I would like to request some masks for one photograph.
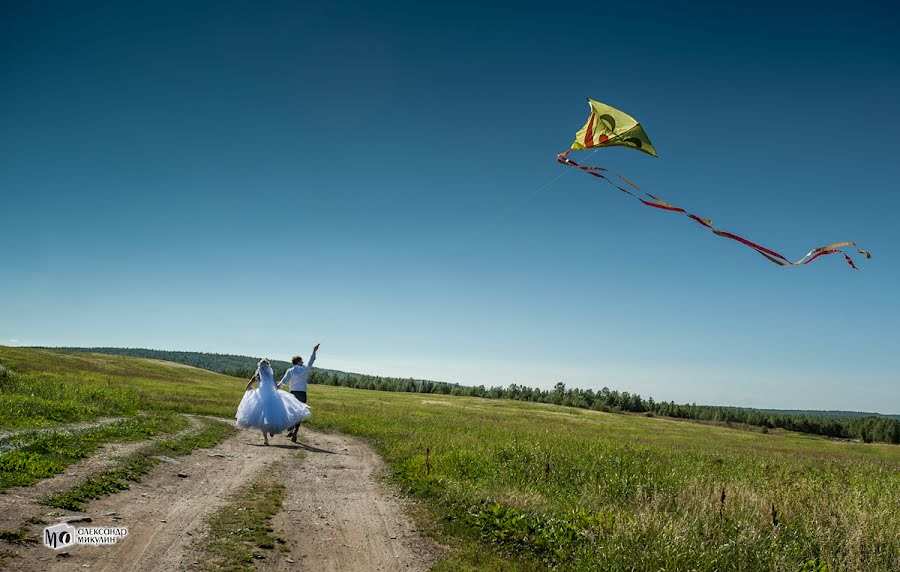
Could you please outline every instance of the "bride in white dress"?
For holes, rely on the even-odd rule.
[[[261,430],[264,438],[265,445],[269,445],[268,436],[281,432],[311,416],[310,408],[288,393],[276,389],[273,371],[267,359],[263,358],[258,364],[257,372],[247,384],[247,389],[239,405],[235,416],[239,427],[246,429],[253,428]],[[252,385],[256,380],[258,387],[253,390]]]

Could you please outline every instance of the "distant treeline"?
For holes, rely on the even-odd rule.
[[[859,439],[865,442],[881,442],[900,444],[900,420],[884,416],[869,415],[861,418],[857,412],[784,412],[654,401],[652,397],[645,400],[638,394],[617,391],[604,388],[598,391],[566,387],[564,383],[557,383],[553,389],[545,390],[514,384],[505,387],[465,386],[453,383],[373,376],[329,370],[315,369],[310,373],[310,383],[383,391],[452,395],[537,402],[610,412],[631,412],[685,419],[752,425],[766,430],[774,428],[845,439]],[[67,351],[90,352],[152,358],[176,362],[246,379],[252,376],[256,368],[257,358],[236,355],[124,348],[54,348]],[[282,361],[270,360],[278,379],[290,364]],[[836,416],[845,413],[844,417]]]
[[[892,414],[884,415],[854,411],[832,410],[796,410],[774,409],[754,409],[762,413],[771,413],[780,415],[795,416],[810,416],[830,418],[847,419],[867,417],[871,416],[880,417],[885,417],[897,420],[900,420],[900,415]]]
[[[765,429],[776,428],[837,438],[860,439],[866,442],[900,443],[900,421],[886,417],[874,416],[851,419],[841,419],[808,415],[785,415],[742,408],[680,404],[672,402],[656,402],[652,398],[644,399],[638,394],[615,391],[605,387],[597,392],[590,389],[566,388],[565,383],[557,383],[552,390],[544,390],[513,384],[506,387],[465,386],[441,382],[380,377],[357,374],[336,375],[315,370],[310,373],[310,383],[384,391],[427,393],[537,402],[610,412],[633,412],[677,418],[752,425]]]

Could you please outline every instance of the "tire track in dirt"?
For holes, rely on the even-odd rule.
[[[175,433],[167,433],[159,434],[142,441],[103,444],[94,454],[69,466],[60,474],[40,481],[32,486],[10,488],[0,498],[0,530],[18,530],[25,519],[36,516],[48,520],[53,520],[47,512],[63,513],[63,511],[40,504],[40,500],[49,495],[69,490],[88,476],[116,466],[120,459],[155,442],[174,439],[200,428],[200,424],[194,417],[186,416],[190,424],[189,427]],[[65,512],[72,517],[80,513]]]
[[[88,422],[78,422],[47,427],[40,427],[36,428],[12,431],[0,431],[0,454],[7,453],[28,445],[33,440],[29,439],[16,439],[22,437],[29,437],[52,433],[60,433],[72,435],[85,430],[100,427],[129,419],[126,417],[107,417]]]

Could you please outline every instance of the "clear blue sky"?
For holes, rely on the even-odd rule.
[[[319,366],[379,374],[446,380],[465,384],[608,387],[674,401],[793,408],[835,408],[900,413],[900,301],[900,10],[894,2],[822,3],[570,3],[131,2],[30,2],[0,2],[0,344],[16,345],[130,346],[288,357],[322,341]],[[624,148],[599,151],[590,160],[621,172],[649,191],[794,259],[830,241],[854,240],[875,254],[854,273],[839,256],[821,259],[807,267],[782,270],[745,247],[714,236],[682,217],[646,208],[555,161],[587,118],[586,96],[617,106],[640,119],[660,153],[659,160]]]

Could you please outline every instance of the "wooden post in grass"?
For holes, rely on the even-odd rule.
[[[774,528],[777,528],[779,523],[778,521],[777,512],[774,503],[775,502],[771,503],[771,518],[772,524]]]
[[[724,506],[726,498],[726,491],[724,485],[721,491],[720,502],[720,507],[719,514],[721,518],[724,510]]]
[[[430,463],[430,448],[426,447],[425,462],[425,473],[427,477],[430,473],[431,464]]]

